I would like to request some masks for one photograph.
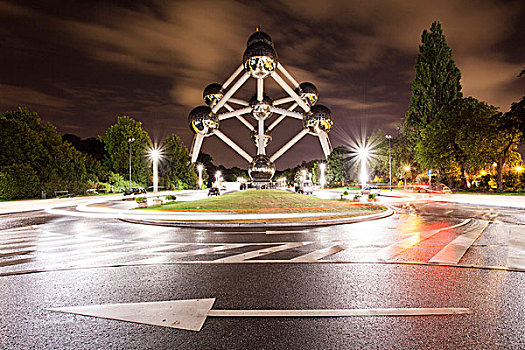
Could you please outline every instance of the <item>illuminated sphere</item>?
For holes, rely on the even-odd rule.
[[[259,137],[257,130],[252,130],[250,134],[251,139],[253,143],[258,147]],[[271,142],[272,138],[271,133],[266,130],[265,129],[264,138],[264,145],[265,147]]]
[[[328,133],[333,125],[332,116],[330,109],[322,105],[316,105],[311,107],[311,109],[309,113],[304,116],[303,123],[304,127],[309,129],[309,132],[316,135],[324,131]]]
[[[251,115],[255,118],[261,118],[265,119],[271,116],[272,112],[270,110],[271,105],[272,107],[273,101],[270,97],[265,94],[264,93],[262,101],[257,101],[257,96],[255,95],[249,100],[249,104],[252,109]]]
[[[209,84],[204,90],[203,93],[203,97],[204,101],[208,106],[212,106],[216,104],[217,101],[221,99],[224,95],[222,89],[222,85],[217,83],[211,83],[213,84]]]
[[[200,133],[206,135],[215,129],[219,128],[219,120],[217,116],[211,112],[211,108],[208,106],[198,106],[193,109],[189,114],[188,120],[189,124],[191,130],[196,134]]]
[[[252,77],[257,78],[266,78],[271,72],[275,71],[278,62],[278,58],[275,50],[273,46],[263,41],[259,41],[248,46],[243,55],[243,61],[244,69],[251,74]]]
[[[318,100],[319,94],[317,89],[315,85],[311,83],[307,82],[302,82],[299,86],[295,91],[301,98],[301,99],[307,103],[311,106],[315,105]]]
[[[275,172],[275,165],[271,162],[269,157],[265,155],[257,155],[252,161],[248,170],[249,175],[253,181],[260,182],[270,181],[273,176]]]
[[[260,31],[255,31],[249,38],[247,42],[247,46],[249,46],[255,43],[259,42],[263,42],[273,46],[273,42],[271,38],[267,33]]]

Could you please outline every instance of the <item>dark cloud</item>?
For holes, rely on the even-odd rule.
[[[187,126],[187,114],[194,106],[202,104],[202,89],[210,82],[222,82],[239,66],[247,39],[256,25],[261,25],[273,38],[281,61],[297,80],[314,82],[320,90],[320,101],[335,112],[335,129],[331,137],[334,145],[344,142],[347,136],[365,124],[369,133],[378,127],[393,132],[408,106],[415,59],[423,30],[436,20],[441,22],[457,63],[462,72],[463,92],[505,109],[523,94],[523,80],[516,77],[523,65],[523,30],[518,26],[525,12],[523,2],[490,0],[429,2],[400,0],[304,1],[241,2],[237,1],[189,1],[119,2],[75,1],[65,6],[59,1],[0,1],[0,34],[3,38],[0,62],[0,107],[4,110],[27,104],[64,132],[73,132],[85,137],[101,134],[121,114],[128,114],[140,121],[157,141],[174,131],[190,146],[192,135]],[[317,140],[309,135],[277,161],[278,168],[293,165],[304,159],[320,158],[322,154]],[[206,139],[203,150],[225,165],[245,166],[245,162],[217,140],[212,137]],[[287,119],[281,127],[276,128],[269,152],[277,149],[301,129],[300,122]],[[223,123],[225,133],[252,153],[255,149],[241,123],[231,120]],[[238,93],[247,98],[255,92],[253,82]],[[283,96],[273,82],[267,82],[275,98]]]

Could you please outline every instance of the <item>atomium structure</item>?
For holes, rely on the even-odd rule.
[[[279,61],[271,37],[258,29],[249,37],[241,66],[222,84],[212,83],[204,89],[203,98],[206,105],[197,107],[190,112],[188,120],[190,128],[195,134],[190,152],[192,164],[196,161],[205,137],[215,135],[249,162],[249,174],[254,182],[270,182],[275,172],[275,161],[306,135],[310,134],[318,137],[325,157],[332,151],[328,134],[333,124],[331,111],[327,107],[316,104],[320,95],[314,84],[308,82],[298,83]],[[230,118],[238,118],[249,130],[251,139],[257,148],[257,154],[252,156],[219,130],[220,122]],[[286,117],[295,118],[302,122],[303,129],[271,156],[266,154],[266,147],[272,141],[271,131]],[[256,79],[256,92],[249,101],[235,98],[234,94],[251,78]],[[264,88],[267,77],[273,79],[282,89],[287,96],[274,100],[265,94]],[[256,127],[244,117],[249,116],[257,121]]]

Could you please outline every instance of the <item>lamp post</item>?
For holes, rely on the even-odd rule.
[[[411,170],[410,166],[406,165],[404,168],[404,176],[405,183],[404,185],[406,191],[406,173]]]
[[[392,136],[390,135],[386,135],[384,136],[388,139],[389,151],[389,186],[391,192],[392,190],[392,179],[391,162],[391,142]]]
[[[324,163],[320,163],[319,166],[321,172],[320,175],[320,180],[321,188],[323,191],[326,180],[325,182],[325,174],[326,164]]]
[[[203,185],[202,173],[203,169],[204,168],[202,164],[198,164],[197,167],[199,177],[198,179],[199,189],[202,189]]]
[[[304,169],[301,170],[302,176],[302,183],[303,185],[306,180],[307,180],[306,175],[306,170]]]
[[[523,167],[519,166],[517,166],[516,169],[517,172],[518,188],[520,187],[520,174],[524,169]]]
[[[219,183],[221,175],[221,173],[222,172],[218,171],[216,173],[216,185],[217,189],[219,187]]]
[[[366,165],[367,159],[370,153],[369,154],[369,149],[366,147],[362,147],[358,149],[358,154],[360,161],[360,178],[362,189],[366,188],[367,178],[368,178]]]
[[[129,146],[129,187],[131,190],[131,176],[132,172],[131,167],[131,146],[133,141],[134,143],[135,139],[136,138],[130,137],[132,138],[128,138]]]

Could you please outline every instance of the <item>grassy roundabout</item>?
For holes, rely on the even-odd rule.
[[[160,206],[149,207],[156,210],[200,212],[204,211],[215,212],[225,212],[242,214],[249,213],[331,213],[335,215],[322,216],[323,219],[345,216],[357,216],[378,213],[386,209],[383,206],[372,203],[367,203],[322,199],[280,190],[249,190],[229,193],[220,196],[212,197],[194,201],[185,201],[168,203]]]

